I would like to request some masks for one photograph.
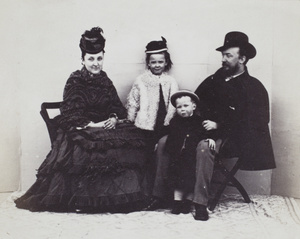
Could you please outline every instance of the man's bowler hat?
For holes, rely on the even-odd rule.
[[[217,51],[221,51],[221,52],[228,49],[228,48],[235,47],[239,47],[245,50],[245,52],[246,56],[250,59],[255,57],[256,55],[256,51],[255,47],[251,44],[250,45],[248,37],[245,33],[234,31],[235,32],[230,32],[226,34],[224,42],[224,45],[216,49]]]

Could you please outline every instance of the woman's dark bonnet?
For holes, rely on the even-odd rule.
[[[104,52],[105,42],[106,41],[102,34],[103,32],[103,30],[99,27],[95,27],[90,30],[85,31],[84,34],[82,34],[79,45],[82,53],[82,58],[84,57],[86,53],[92,54],[96,54],[102,51]]]

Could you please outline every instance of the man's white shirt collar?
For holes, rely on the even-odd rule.
[[[230,81],[230,80],[239,76],[245,72],[246,71],[244,71],[240,73],[232,76],[230,76],[226,78],[225,79],[226,82]]]

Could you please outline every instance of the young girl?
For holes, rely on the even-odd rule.
[[[166,39],[162,37],[162,41],[152,41],[147,44],[146,49],[146,65],[148,69],[136,79],[128,96],[127,101],[127,118],[134,123],[137,127],[150,133],[156,143],[159,138],[165,134],[165,128],[169,123],[175,112],[175,108],[170,103],[170,96],[178,90],[178,85],[174,78],[167,74],[170,69],[171,69],[172,63],[170,56],[168,52],[167,43]]]

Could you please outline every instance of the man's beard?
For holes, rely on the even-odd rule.
[[[231,76],[235,75],[236,72],[238,72],[238,64],[234,65],[233,67],[226,65],[228,64],[222,63],[222,69],[226,76]]]

